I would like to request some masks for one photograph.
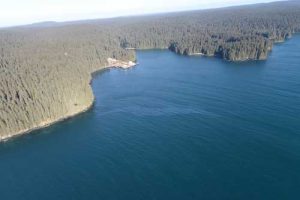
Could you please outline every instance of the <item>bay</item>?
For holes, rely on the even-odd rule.
[[[71,119],[21,137],[0,144],[0,199],[10,200],[19,199],[29,200],[42,199],[131,199],[291,199],[299,199],[300,193],[300,35],[295,35],[291,40],[275,46],[267,61],[229,62],[215,58],[179,56],[169,51],[151,50],[137,52],[139,65],[129,70],[111,69],[97,73],[94,77],[92,85],[96,99],[94,107],[89,111]]]

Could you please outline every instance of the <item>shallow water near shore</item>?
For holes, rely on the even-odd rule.
[[[171,52],[157,50],[137,51],[139,65],[129,70],[111,69],[101,72],[94,76],[92,87],[96,98],[95,104],[91,110],[71,119],[32,133],[0,144],[0,199],[10,200],[19,199],[25,200],[70,199],[195,199],[299,199],[300,193],[300,35],[296,36],[285,43],[276,45],[268,60],[242,63],[233,63],[214,58],[179,56]]]

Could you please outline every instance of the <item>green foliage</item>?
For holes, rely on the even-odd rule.
[[[190,55],[200,53],[209,56],[217,56],[230,61],[266,59],[269,52],[272,48],[274,42],[283,41],[294,33],[300,31],[300,4],[296,2],[282,2],[276,3],[208,10],[177,13],[139,17],[128,17],[113,19],[83,21],[57,24],[53,23],[47,26],[32,26],[18,27],[0,30],[0,137],[6,137],[59,119],[66,116],[72,115],[85,109],[93,103],[93,95],[89,84],[92,72],[102,69],[107,65],[107,58],[111,57],[122,60],[135,60],[135,52],[126,48],[149,49],[169,49],[180,54]]]

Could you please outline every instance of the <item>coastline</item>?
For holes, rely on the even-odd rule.
[[[13,134],[11,134],[7,136],[0,136],[0,143],[5,142],[11,139],[19,136],[24,135],[33,131],[45,128],[57,123],[64,121],[80,114],[86,112],[92,108],[95,100],[95,98],[92,90],[92,101],[82,109],[78,111],[53,120],[45,121],[42,122],[38,125],[34,127],[26,129],[24,129]],[[123,61],[108,57],[107,60],[108,65],[103,66],[96,70],[90,73],[90,79],[88,82],[90,86],[91,84],[94,72],[95,73],[97,73],[103,70],[111,68],[114,68],[129,69],[139,64],[132,61]],[[202,53],[196,53],[191,54],[186,56],[191,56],[218,57],[215,55],[206,55]],[[296,32],[289,38],[285,39],[281,41],[274,41],[274,45],[286,42],[286,40],[291,38],[295,35],[300,33]],[[252,59],[247,59],[243,60],[233,60],[233,62],[242,62],[249,61]],[[127,48],[125,49],[132,50],[151,50],[149,49],[141,49],[131,48]],[[268,54],[267,57],[262,60],[267,60],[268,58]],[[269,52],[272,51],[272,47],[269,51]],[[229,60],[223,59],[226,61],[231,61]],[[160,48],[163,49],[165,48]]]
[[[66,120],[74,117],[78,115],[86,112],[90,110],[93,106],[95,101],[95,97],[92,91],[92,101],[88,103],[90,104],[85,105],[82,109],[73,113],[68,114],[64,116],[60,117],[56,119],[43,121],[39,124],[31,128],[24,129],[12,134],[10,134],[6,136],[0,136],[0,143],[5,142],[16,137],[30,133],[33,131],[43,129],[55,124]],[[122,61],[110,58],[109,58],[107,59],[108,65],[103,66],[98,70],[93,71],[95,72],[91,72],[90,80],[88,82],[90,86],[91,86],[92,81],[93,77],[92,75],[103,70],[111,68],[115,68],[128,69],[137,65],[138,64],[132,61]],[[93,89],[90,87],[91,90]]]
[[[86,106],[85,107],[85,108],[77,112],[71,113],[73,114],[66,115],[57,119],[53,120],[45,121],[42,122],[38,125],[32,128],[24,129],[14,134],[13,134],[3,137],[0,138],[0,142],[5,142],[13,138],[30,133],[30,132],[41,129],[48,127],[57,123],[60,122],[64,121],[78,115],[87,111],[91,108],[93,107],[94,101],[94,97],[93,95],[93,99],[92,103]]]

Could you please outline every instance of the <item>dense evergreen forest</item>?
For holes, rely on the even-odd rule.
[[[260,60],[266,59],[275,42],[281,42],[290,37],[295,33],[300,31],[300,3],[293,1],[205,10],[134,17],[127,17],[111,19],[79,21],[75,22],[38,24],[29,26],[6,28],[0,29],[0,138],[4,138],[24,132],[31,129],[45,125],[65,117],[73,115],[86,109],[93,104],[93,96],[90,84],[92,72],[105,68],[109,57],[121,60],[135,60],[135,53],[133,49],[151,49],[155,48],[168,49],[177,53],[187,55],[202,54],[208,56],[216,56],[231,61]]]

